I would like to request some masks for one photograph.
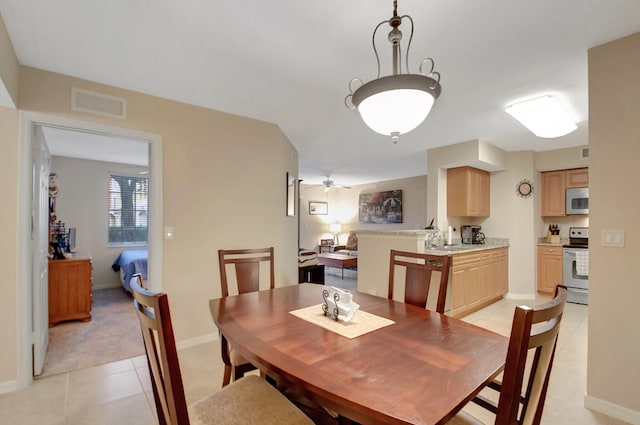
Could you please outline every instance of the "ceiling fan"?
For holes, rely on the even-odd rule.
[[[324,187],[324,192],[328,192],[332,187],[345,189],[349,189],[352,187],[348,186],[334,183],[334,181],[330,179],[330,176],[327,176],[325,181],[324,179],[321,184],[309,185],[312,187]]]

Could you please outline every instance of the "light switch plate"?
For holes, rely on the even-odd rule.
[[[624,229],[602,229],[602,246],[609,247],[617,247],[619,248],[624,247],[624,240],[625,238]]]

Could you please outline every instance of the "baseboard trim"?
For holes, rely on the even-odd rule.
[[[518,300],[535,300],[535,294],[526,294],[510,293],[510,292],[505,295],[506,300],[507,299]]]
[[[218,332],[212,333],[189,339],[181,341],[176,344],[178,349],[183,349],[188,348],[215,341],[219,339]]]
[[[12,381],[9,381],[0,383],[0,394],[3,394],[16,391],[18,388],[16,379]]]
[[[589,409],[634,425],[640,425],[640,412],[628,408],[591,396],[585,394],[584,402],[584,406]]]

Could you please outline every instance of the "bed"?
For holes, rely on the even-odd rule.
[[[143,279],[147,280],[147,264],[148,250],[126,250],[121,252],[112,265],[113,270],[120,273],[120,280],[125,290],[131,293],[129,283],[133,275],[137,273],[141,274]]]

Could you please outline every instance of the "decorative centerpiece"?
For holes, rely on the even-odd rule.
[[[323,294],[324,303],[321,305],[325,315],[337,321],[341,321],[347,323],[351,320],[359,308],[359,304],[353,302],[351,292],[332,286],[327,289],[323,290]]]

